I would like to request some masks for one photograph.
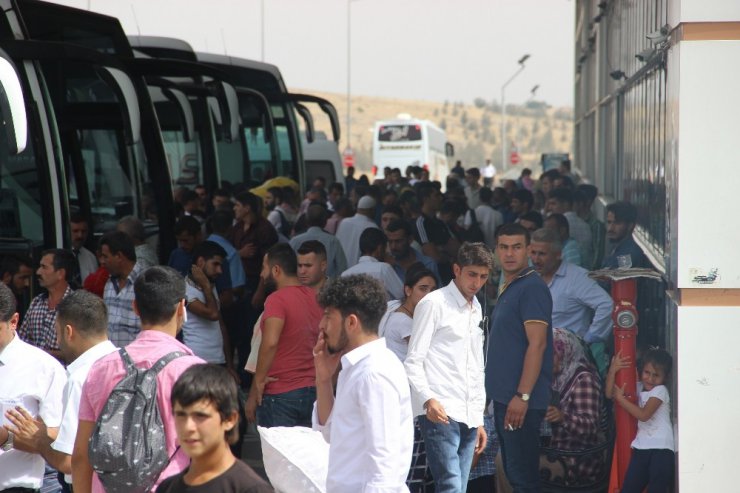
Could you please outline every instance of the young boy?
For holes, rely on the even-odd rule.
[[[238,432],[238,411],[237,388],[233,378],[225,368],[211,364],[201,364],[190,367],[179,377],[172,390],[171,399],[178,441],[182,449],[191,460],[190,466],[182,472],[165,480],[157,489],[157,493],[266,493],[275,491],[248,466],[234,457],[228,445],[236,441]]]

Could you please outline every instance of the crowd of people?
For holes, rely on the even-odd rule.
[[[534,180],[526,168],[518,180],[496,180],[490,161],[482,170],[457,163],[443,185],[411,166],[406,172],[388,168],[373,183],[349,170],[344,184],[316,179],[302,195],[294,184],[251,191],[241,188],[178,190],[180,213],[174,228],[177,246],[172,252],[157,252],[139,219],[127,215],[93,245],[87,217],[71,217],[71,249],[45,250],[37,261],[13,254],[0,261],[0,491],[33,492],[55,480],[62,491],[189,491],[192,486],[208,485],[203,491],[271,491],[271,487],[239,460],[246,421],[265,427],[304,426],[320,430],[330,445],[327,491],[494,491],[540,492],[540,476],[559,477],[565,485],[597,477],[610,465],[593,460],[575,464],[566,471],[539,454],[542,443],[567,452],[588,449],[606,440],[606,398],[613,398],[641,421],[659,419],[664,435],[668,397],[663,384],[671,365],[652,355],[642,372],[646,401],[635,407],[614,384],[614,375],[628,366],[618,354],[608,373],[612,304],[610,294],[587,274],[596,268],[649,267],[649,262],[631,235],[638,218],[635,207],[625,201],[608,204],[604,223],[592,210],[599,190],[572,175],[569,161]],[[659,455],[645,456],[631,481],[637,489],[655,457],[667,468],[674,443],[641,440],[635,448],[661,448]],[[147,429],[149,435],[160,433],[158,466],[139,466],[143,455],[136,428],[157,422],[161,428]],[[148,380],[157,383],[134,413],[121,389]],[[132,459],[123,465],[107,467],[107,454]],[[28,299],[34,268],[42,293]],[[99,439],[120,430],[120,439]]]

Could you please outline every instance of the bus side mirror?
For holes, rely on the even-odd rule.
[[[446,143],[445,146],[445,153],[447,157],[453,157],[454,155],[454,147],[452,144],[448,143]]]
[[[7,59],[0,57],[0,114],[6,131],[9,151],[14,155],[22,153],[26,147],[27,141],[28,124],[23,93],[18,75],[14,67]]]

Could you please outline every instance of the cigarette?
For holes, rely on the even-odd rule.
[[[514,427],[510,424],[509,425],[508,423],[507,428],[509,431],[514,431]]]

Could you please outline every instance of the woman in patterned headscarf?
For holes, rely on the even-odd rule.
[[[604,440],[603,426],[604,406],[602,383],[597,370],[589,355],[589,351],[583,340],[569,330],[558,328],[553,330],[553,378],[554,405],[549,406],[545,418],[552,428],[552,437],[548,448],[566,451],[577,451],[594,447]],[[603,457],[596,456],[577,461],[569,459],[569,469],[566,484],[576,480],[583,482],[598,476],[603,469]],[[562,473],[562,466],[550,463],[543,457],[543,463],[553,474]]]

